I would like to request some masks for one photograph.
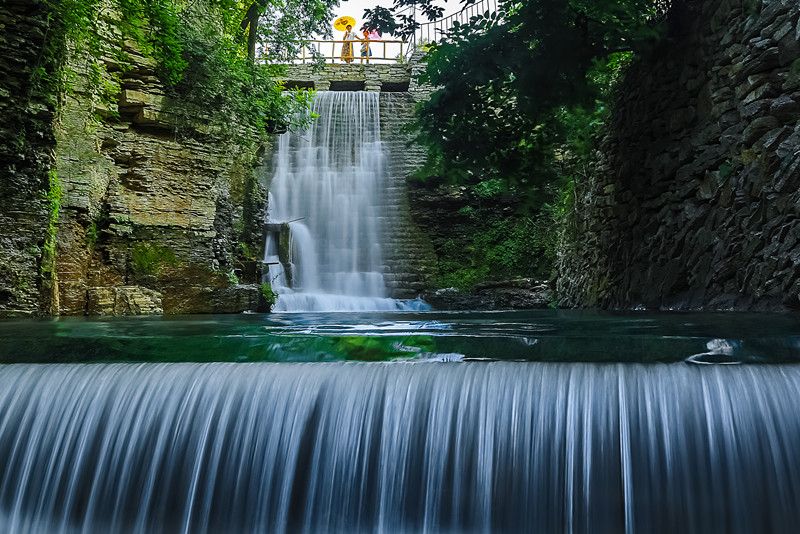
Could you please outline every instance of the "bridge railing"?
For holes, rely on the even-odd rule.
[[[397,40],[381,39],[379,40],[369,40],[369,48],[372,55],[365,57],[361,57],[361,46],[364,41],[322,40],[310,40],[300,44],[299,48],[291,51],[287,49],[270,50],[268,44],[265,48],[264,53],[258,60],[270,63],[306,63],[321,59],[331,63],[344,63],[342,56],[342,47],[346,42],[352,44],[352,64],[364,63],[368,61],[405,63],[410,55],[411,42],[403,40]]]
[[[466,6],[459,11],[436,21],[421,23],[415,33],[414,37],[416,44],[423,45],[423,44],[437,41],[448,31],[452,29],[455,23],[464,24],[468,23],[472,17],[481,15],[487,12],[491,13],[497,11],[498,7],[498,0],[478,0],[472,4]]]

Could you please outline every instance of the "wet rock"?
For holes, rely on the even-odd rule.
[[[463,310],[537,309],[547,308],[550,302],[548,289],[545,283],[529,279],[518,279],[514,280],[481,283],[472,290],[461,290],[454,288],[446,288],[422,294],[422,298],[435,309],[452,311]]]
[[[87,314],[94,316],[119,316],[142,315],[159,315],[163,313],[161,293],[146,288],[135,286],[119,286],[115,287],[97,287],[89,288]]]

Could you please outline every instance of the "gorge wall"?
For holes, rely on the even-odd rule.
[[[3,176],[0,189],[0,316],[40,314],[109,314],[235,312],[258,307],[260,254],[263,249],[264,189],[254,180],[254,164],[260,164],[264,147],[252,141],[243,143],[207,115],[170,98],[158,80],[153,61],[139,53],[137,45],[115,32],[114,12],[103,10],[113,49],[127,54],[129,65],[123,70],[114,53],[100,58],[100,76],[115,91],[113,98],[103,99],[91,85],[90,69],[97,59],[72,48],[66,66],[72,87],[64,95],[22,95],[33,90],[31,79],[41,56],[48,24],[45,2],[10,0],[0,5],[0,79],[0,107],[5,119],[0,132],[0,160]],[[238,277],[254,284],[240,286]],[[176,123],[182,125],[181,135],[176,135]],[[243,139],[254,138],[239,130]]]
[[[605,138],[601,143],[597,167],[591,182],[577,185],[575,214],[567,226],[558,261],[557,292],[562,305],[614,308],[739,309],[783,309],[800,307],[800,60],[800,5],[794,0],[689,2],[685,13],[675,13],[675,33],[650,57],[632,66],[626,76]]]
[[[50,300],[39,297],[52,288],[52,278],[49,270],[45,277],[44,252],[49,220],[49,205],[46,197],[50,189],[50,171],[54,161],[55,139],[52,126],[55,108],[53,101],[33,90],[33,80],[38,58],[45,41],[47,11],[42,3],[23,0],[10,0],[0,5],[0,117],[0,168],[2,172],[0,179],[0,314],[27,314],[46,311],[50,306]]]

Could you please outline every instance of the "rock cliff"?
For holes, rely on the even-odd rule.
[[[29,86],[33,59],[41,50],[48,12],[43,3],[9,1],[0,6],[0,23],[6,27],[0,45],[1,109],[8,119],[0,132],[0,162],[4,166],[0,203],[0,314],[105,314],[233,312],[257,308],[259,293],[256,285],[238,285],[238,277],[254,284],[259,278],[257,266],[263,247],[262,211],[266,194],[253,173],[265,149],[245,130],[233,137],[207,115],[171,98],[156,76],[155,64],[115,30],[114,13],[107,13],[110,42],[128,57],[129,67],[122,69],[114,54],[101,58],[100,75],[116,93],[100,99],[90,82],[91,57],[83,57],[73,47],[65,68],[71,73],[72,89],[62,96],[57,115],[45,95],[23,99],[17,96]],[[48,271],[48,226],[54,233],[52,269]],[[44,198],[55,190],[56,201]]]
[[[45,42],[47,11],[41,1],[9,0],[0,6],[0,115],[3,119],[0,123],[0,189],[0,315],[27,315],[47,312],[50,307],[50,300],[41,296],[53,286],[50,271],[44,275],[44,249],[48,230],[49,212],[50,171],[54,162],[55,138],[53,128],[55,104],[48,96],[34,91],[35,66],[38,62],[38,55]]]

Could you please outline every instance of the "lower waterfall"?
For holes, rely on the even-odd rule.
[[[800,436],[797,400],[800,396],[800,369],[796,366],[692,366],[684,364],[573,364],[497,362],[493,363],[169,364],[10,365],[0,368],[0,524],[2,533],[182,533],[435,534],[559,532],[706,533],[795,532],[800,521],[800,457],[795,453]]]
[[[403,301],[389,298],[384,276],[382,240],[386,226],[394,223],[383,195],[387,177],[387,159],[381,139],[379,93],[325,91],[316,95],[311,111],[319,117],[308,130],[284,133],[279,139],[270,193],[268,223],[288,226],[284,232],[269,232],[265,249],[265,262],[269,267],[268,280],[279,296],[272,311],[367,311],[420,309],[424,304],[419,301]],[[278,239],[290,240],[280,245]],[[283,246],[284,258],[278,253]]]

